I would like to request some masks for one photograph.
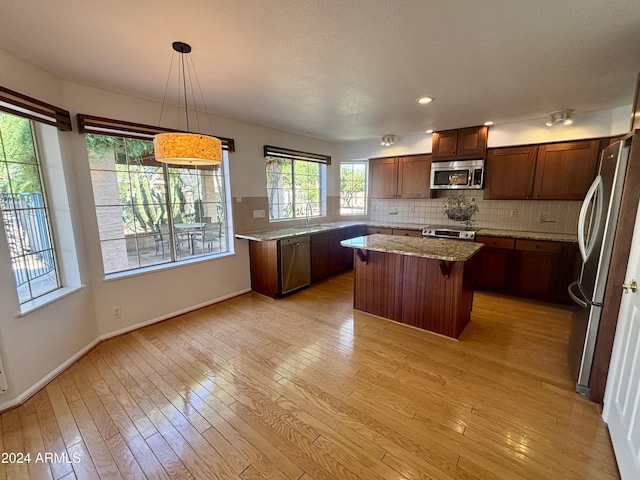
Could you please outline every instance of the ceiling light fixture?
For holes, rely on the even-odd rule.
[[[494,124],[494,122],[492,121],[488,121],[484,122],[484,125],[486,126],[490,126]]]
[[[425,131],[425,133],[430,134],[431,134],[435,131],[433,129],[429,129]]]
[[[549,119],[545,123],[546,126],[551,127],[556,124],[561,123],[564,125],[572,125],[573,123],[572,114],[574,110],[571,109],[567,110],[560,110],[549,113]]]
[[[158,134],[154,136],[154,147],[155,157],[158,162],[181,165],[209,165],[222,163],[222,144],[220,140],[212,136],[196,133],[190,133],[189,117],[187,95],[187,81],[185,67],[185,58],[191,51],[191,46],[183,42],[172,42],[173,51],[180,53],[180,63],[178,67],[178,77],[182,72],[181,83],[178,94],[184,98],[186,132],[180,131]],[[196,115],[196,122],[199,126],[197,111],[195,101],[192,74],[198,87],[207,118],[209,117],[191,57],[189,55],[186,67],[189,71],[189,84],[191,88],[191,97]],[[161,120],[171,73],[173,62],[172,58],[160,115]]]
[[[381,144],[381,146],[385,146],[388,147],[394,144],[395,142],[395,135],[391,134],[382,137]]]
[[[417,99],[416,100],[417,103],[422,104],[427,104],[432,102],[436,99],[433,97],[425,96],[427,97],[421,97]]]

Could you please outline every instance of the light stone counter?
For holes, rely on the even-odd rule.
[[[446,240],[416,237],[395,236],[380,234],[367,235],[342,241],[341,245],[349,248],[420,257],[451,262],[463,262],[468,260],[482,248],[481,244],[466,241]]]
[[[548,232],[536,232],[511,230],[491,229],[482,228],[476,234],[480,235],[498,237],[507,237],[521,239],[563,242],[577,242],[577,234],[554,233]]]

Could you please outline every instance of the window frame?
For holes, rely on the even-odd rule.
[[[304,218],[321,218],[326,216],[327,189],[326,184],[327,171],[326,167],[331,164],[331,156],[307,152],[269,145],[263,145],[263,152],[266,162],[267,188],[267,199],[269,210],[268,220],[270,223],[297,220]],[[286,161],[290,162],[291,174],[291,183],[290,187],[291,197],[291,216],[283,217],[271,217],[272,207],[270,190],[269,177],[269,162],[274,160]],[[317,181],[318,189],[317,214],[312,212],[310,215],[306,206],[304,214],[297,215],[296,172],[296,162],[302,162],[319,164]],[[307,202],[307,207],[310,203],[311,202]]]
[[[119,177],[124,176],[130,180],[138,167],[158,169],[154,174],[151,170],[143,174],[153,176],[158,182],[161,178],[163,202],[153,204],[133,202],[130,207],[134,213],[136,206],[155,206],[166,209],[159,220],[166,219],[166,231],[160,231],[159,222],[157,233],[155,229],[141,232],[134,231],[129,240],[133,239],[135,254],[139,265],[131,267],[126,233],[111,239],[100,231],[101,226],[100,217],[102,209],[118,209],[119,215],[123,214],[127,205],[123,204],[120,195],[113,205],[96,203],[96,183],[92,177],[92,188],[94,192],[94,206],[98,222],[98,235],[101,246],[103,271],[105,279],[118,278],[181,265],[214,259],[234,254],[233,234],[228,167],[228,152],[230,148],[223,148],[223,161],[222,165],[198,166],[173,165],[157,162],[152,156],[135,158],[129,156],[125,151],[125,163],[120,163],[118,151],[113,151],[114,158],[113,169],[89,167],[93,177],[93,172],[109,172],[115,179],[115,184],[119,190]],[[199,210],[201,223],[220,224],[215,228],[196,227],[194,222],[193,232],[189,231],[181,238],[175,227],[175,207],[170,193],[174,178],[193,175],[191,171],[198,172],[194,176],[195,184],[198,195],[192,206],[197,209],[198,200],[201,209],[203,205],[221,205],[223,221],[203,222],[202,210]],[[113,240],[124,243],[128,267],[108,270],[104,250],[105,245]],[[218,202],[202,202],[199,188],[204,177],[210,177],[212,183],[216,183],[216,176],[222,188]],[[162,249],[162,257],[156,262],[143,264],[139,242],[141,238],[153,239],[158,255],[158,241]],[[94,132],[84,129],[85,134],[108,136],[122,139],[125,149],[127,140],[141,140],[149,142],[150,152],[154,150],[148,134],[142,137],[134,134],[130,138],[123,129],[116,136],[111,132]],[[214,230],[218,231],[219,246],[224,241],[225,250],[215,252],[212,248],[207,254],[204,246],[206,234],[213,235]],[[202,253],[195,254],[194,235],[199,235],[202,242]],[[179,254],[181,244],[190,251],[189,255]],[[214,171],[213,174],[201,176],[201,172]],[[130,163],[130,159],[135,159],[140,162]],[[218,169],[222,169],[219,174],[214,173]],[[119,164],[127,167],[118,169]],[[188,204],[182,203],[181,208]]]
[[[368,215],[369,191],[369,162],[366,160],[352,160],[348,161],[340,162],[339,171],[339,180],[340,184],[339,193],[339,216],[356,216],[360,217]],[[342,169],[344,165],[363,165],[365,170],[364,187],[364,207],[362,213],[342,213]]]

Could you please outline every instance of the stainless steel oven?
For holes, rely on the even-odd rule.
[[[431,225],[423,228],[422,231],[422,236],[426,237],[448,239],[458,240],[475,241],[476,232],[477,230],[473,228],[450,226]]]
[[[433,162],[431,166],[431,189],[482,189],[484,182],[484,159],[477,159],[475,160],[468,160],[437,162]]]

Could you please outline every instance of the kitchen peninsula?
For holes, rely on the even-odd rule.
[[[469,322],[472,305],[474,281],[477,269],[476,254],[483,245],[471,242],[374,234],[341,241],[341,245],[355,250],[354,271],[354,308],[372,314],[457,339]]]

